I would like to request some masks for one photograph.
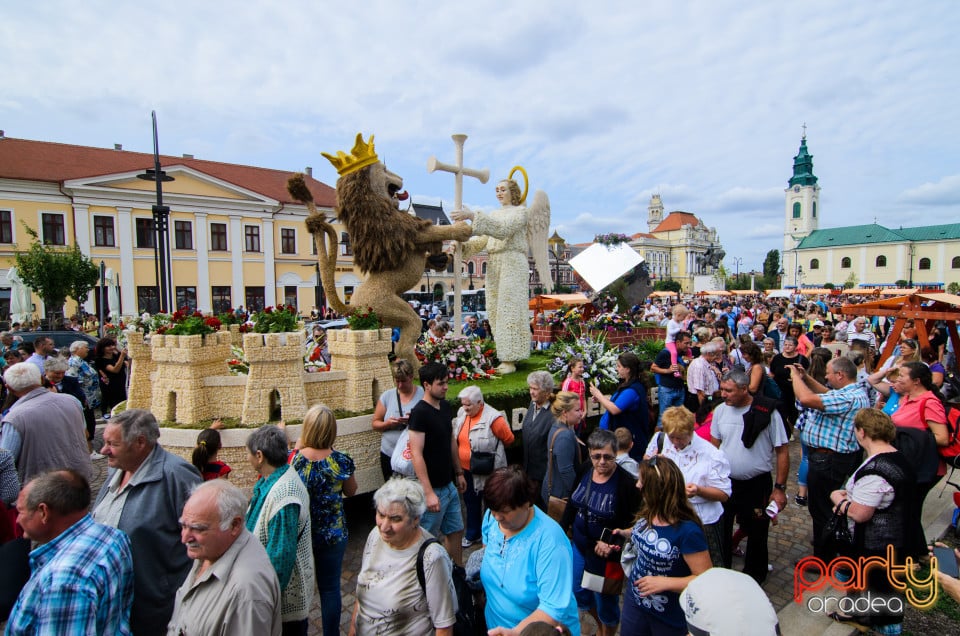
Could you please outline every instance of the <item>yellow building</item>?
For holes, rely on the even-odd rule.
[[[664,219],[664,208],[660,195],[655,194],[651,198],[648,208],[648,233],[637,233],[631,237],[630,246],[644,258],[653,282],[672,279],[680,282],[683,292],[692,294],[695,290],[695,278],[699,276],[712,277],[724,255],[716,228],[709,227],[694,214],[682,211],[672,211]]]
[[[944,288],[952,283],[960,282],[960,223],[904,228],[888,228],[876,223],[864,225],[819,229],[819,222],[822,216],[818,207],[820,189],[804,134],[798,153],[794,158],[793,174],[786,189],[783,264],[783,287],[821,287],[828,282],[840,287],[847,283],[857,287],[893,286],[899,281],[905,281],[908,286]]]
[[[162,170],[174,180],[163,183],[164,204],[170,207],[169,232],[172,296],[177,307],[187,306],[217,313],[239,305],[251,310],[279,304],[293,304],[304,314],[317,304],[316,249],[305,225],[306,207],[292,200],[285,188],[291,172],[201,160],[185,155],[181,157],[161,156]],[[123,151],[8,138],[0,136],[0,316],[9,310],[7,273],[16,251],[28,249],[31,240],[21,224],[34,228],[45,242],[67,246],[76,244],[84,254],[115,272],[119,285],[119,307],[108,308],[125,315],[158,310],[158,298],[152,208],[156,201],[156,183],[137,178],[153,165],[153,155]],[[336,281],[340,296],[348,299],[362,278],[354,269],[345,228],[334,223],[341,235]],[[333,221],[334,189],[312,178],[308,167],[306,181],[320,210]],[[96,294],[85,303],[86,311],[95,311]],[[42,301],[34,295],[37,315],[43,315]]]

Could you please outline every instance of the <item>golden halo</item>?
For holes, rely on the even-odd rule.
[[[512,168],[507,178],[513,180],[513,175],[518,171],[523,174],[524,181],[524,185],[520,201],[520,203],[522,206],[525,202],[527,195],[529,182],[527,173],[523,167],[518,165]]]

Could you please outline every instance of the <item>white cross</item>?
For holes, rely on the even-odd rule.
[[[454,211],[462,210],[462,191],[464,175],[477,178],[482,184],[486,184],[489,178],[489,169],[476,170],[464,167],[463,162],[463,149],[467,134],[453,134],[452,138],[455,144],[456,165],[439,162],[434,155],[427,160],[427,170],[431,173],[437,170],[446,171],[455,174]],[[454,294],[454,326],[458,334],[462,324],[461,318],[462,314],[461,296],[462,288],[461,274],[462,262],[462,248],[459,242],[456,242],[454,257],[455,263]],[[430,289],[431,297],[433,292]]]

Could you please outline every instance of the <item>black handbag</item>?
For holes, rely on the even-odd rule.
[[[470,464],[470,471],[472,475],[485,476],[492,474],[495,468],[496,451],[500,443],[499,438],[493,452],[479,451],[471,451]]]
[[[826,547],[830,547],[839,553],[846,554],[850,552],[854,545],[853,536],[849,528],[847,513],[850,503],[848,501],[841,511],[839,506],[835,509],[833,514],[824,527],[820,540],[820,545]]]

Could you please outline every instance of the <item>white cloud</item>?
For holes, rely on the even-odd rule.
[[[949,175],[934,183],[927,182],[917,187],[905,190],[898,198],[899,201],[907,204],[937,206],[952,206],[960,204],[960,175]]]

